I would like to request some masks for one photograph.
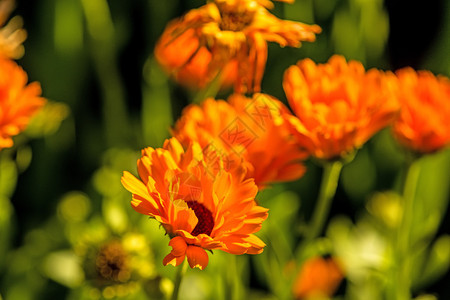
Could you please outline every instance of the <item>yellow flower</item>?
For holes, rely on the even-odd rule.
[[[398,95],[401,105],[401,112],[393,127],[393,131],[395,136],[401,144],[410,149],[419,153],[430,153],[438,150],[450,144],[450,80],[443,76],[434,76],[430,71],[415,71],[410,67],[401,69],[396,72],[399,80],[400,90]]]
[[[253,178],[260,189],[271,183],[294,180],[299,178],[305,173],[305,168],[301,163],[308,155],[297,146],[281,116],[289,113],[287,108],[278,100],[266,94],[255,94],[252,99],[238,94],[229,97],[228,102],[221,100],[207,99],[200,105],[190,105],[184,110],[180,119],[176,124],[172,132],[174,136],[178,138],[183,145],[188,145],[193,141],[198,142],[202,148],[210,168],[218,168],[219,155],[224,162],[223,168],[231,172],[236,169],[240,171],[243,163],[247,170],[246,177]]]
[[[360,147],[378,131],[392,122],[398,112],[399,106],[394,94],[397,86],[395,76],[391,73],[386,73],[373,69],[366,72],[362,64],[356,61],[351,61],[347,63],[344,57],[336,55],[331,57],[328,63],[316,65],[312,60],[308,59],[303,60],[292,66],[285,72],[283,84],[289,103],[294,112],[295,116],[287,115],[286,117],[299,144],[309,151],[316,158],[329,160],[342,158]]]
[[[273,5],[270,1],[258,0],[216,0],[199,8],[189,11],[186,15],[170,24],[155,48],[155,55],[159,62],[171,73],[175,73],[175,78],[181,79],[178,74],[195,65],[194,61],[199,60],[207,61],[207,68],[201,68],[197,71],[208,81],[217,76],[220,70],[232,68],[229,64],[237,64],[237,72],[226,71],[222,75],[233,80],[236,92],[259,92],[267,57],[267,41],[275,42],[282,46],[300,47],[302,41],[314,41],[316,33],[322,31],[318,25],[307,25],[297,22],[282,20],[269,13],[267,9]],[[203,53],[204,58],[199,58],[199,52]]]
[[[201,147],[195,141],[185,151],[175,137],[165,141],[164,147],[159,149],[147,148],[142,151],[142,156],[138,161],[139,179],[125,171],[122,179],[122,183],[126,189],[132,193],[132,206],[138,212],[149,216],[160,222],[171,238],[169,244],[173,249],[163,260],[164,265],[170,264],[177,266],[183,262],[186,256],[191,268],[197,267],[203,269],[207,266],[209,259],[205,250],[221,250],[233,254],[257,254],[262,252],[265,244],[253,234],[261,229],[262,223],[267,217],[267,209],[256,205],[255,198],[258,189],[252,179],[244,180],[242,176],[234,176],[223,169],[214,174],[208,173]]]
[[[30,119],[39,109],[46,102],[41,96],[41,88],[38,82],[34,82],[27,85],[27,73],[13,61],[0,58],[0,149],[10,147],[14,144],[11,137],[18,134],[25,129]]]
[[[22,28],[23,22],[21,18],[17,16],[12,18],[5,26],[5,24],[10,14],[14,7],[14,0],[0,0],[0,28],[0,50],[0,58],[8,58],[17,59],[22,57],[24,53],[24,48],[22,44],[25,40],[27,36],[26,31]]]

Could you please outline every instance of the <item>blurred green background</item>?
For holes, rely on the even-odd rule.
[[[34,124],[24,135],[28,139],[2,157],[2,179],[8,171],[12,181],[18,175],[16,184],[10,182],[11,194],[1,199],[0,294],[5,300],[48,299],[95,299],[99,296],[92,286],[103,286],[95,281],[83,267],[83,262],[89,261],[91,248],[97,251],[114,236],[119,240],[135,241],[133,249],[126,249],[144,270],[132,270],[132,278],[145,283],[146,291],[129,299],[153,295],[157,300],[170,290],[174,269],[162,266],[161,260],[168,251],[168,240],[157,225],[132,210],[129,202],[132,196],[119,185],[123,169],[135,172],[139,149],[149,146],[160,147],[169,134],[168,129],[180,115],[182,110],[192,99],[192,93],[169,80],[157,65],[152,55],[155,42],[169,21],[191,9],[203,5],[205,1],[167,0],[163,1],[145,0],[43,0],[35,1],[19,0],[13,15],[22,15],[28,35],[25,45],[25,56],[17,62],[27,71],[30,80],[42,83],[44,97],[60,105],[39,124]],[[450,75],[450,2],[444,0],[424,1],[382,0],[298,0],[292,5],[276,3],[273,13],[287,19],[320,25],[323,30],[314,43],[304,43],[301,49],[285,48],[271,44],[262,90],[286,102],[282,86],[282,74],[287,67],[306,57],[323,63],[334,53],[362,61],[365,66],[393,70],[408,65],[418,69],[427,69],[437,74]],[[267,256],[276,252],[278,266],[265,262],[267,255],[251,259],[236,258],[243,269],[238,272],[254,290],[254,299],[263,299],[279,288],[266,275],[283,269],[289,255],[282,252],[299,242],[294,238],[313,208],[321,173],[321,169],[308,161],[308,172],[300,181],[276,186],[260,195],[262,205],[271,208],[271,214],[260,235],[265,240],[278,236],[285,240],[268,242]],[[353,162],[344,168],[330,217],[334,224],[325,243],[339,239],[342,230],[350,231],[348,222],[368,222],[363,215],[370,215],[375,219],[380,210],[367,208],[376,191],[398,190],[405,156],[391,138],[388,130],[383,130],[360,150]],[[444,151],[425,161],[419,191],[429,205],[421,209],[422,215],[415,218],[422,226],[430,229],[423,234],[431,241],[444,234],[450,234],[450,216],[448,211],[450,156],[449,151]],[[209,273],[192,272],[185,287],[200,290],[205,296],[193,293],[193,299],[215,299],[215,292],[227,299],[227,276],[217,275],[209,277],[230,257],[215,252],[210,258]],[[437,294],[442,299],[450,299],[449,274],[445,267],[418,285],[415,293]],[[445,252],[449,240],[444,239],[433,251]],[[122,289],[123,295],[133,290],[133,286]],[[337,293],[344,296],[345,282]],[[287,214],[282,205],[292,208]],[[108,292],[121,296],[119,291]]]

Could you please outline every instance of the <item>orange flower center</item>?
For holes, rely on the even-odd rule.
[[[187,204],[189,208],[190,208],[195,211],[194,212],[198,219],[198,223],[197,224],[191,233],[194,236],[196,236],[203,233],[204,234],[210,235],[214,226],[214,220],[211,212],[202,204],[196,201],[186,201]]]

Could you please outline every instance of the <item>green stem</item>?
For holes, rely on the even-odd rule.
[[[103,99],[103,104],[105,135],[106,139],[109,146],[126,145],[129,133],[128,126],[129,123],[125,99],[125,92],[118,67],[115,63],[117,60],[117,48],[114,28],[107,1],[105,0],[82,0],[81,2],[83,7],[92,48],[92,54],[102,93]]]
[[[222,80],[222,71],[219,71],[216,75],[211,82],[209,82],[207,86],[198,92],[194,97],[192,103],[199,104],[204,100],[207,98],[215,98],[220,89]]]
[[[168,83],[168,79],[166,75],[152,55],[145,63],[143,74],[144,81],[142,85],[142,102],[141,117],[143,141],[145,145],[163,145],[164,141],[169,135],[169,130],[161,130],[161,128],[168,129],[173,125],[172,111],[172,107]]]
[[[242,277],[242,273],[238,268],[237,255],[231,255],[230,267],[229,271],[230,269],[229,277],[231,277],[231,284],[232,288],[231,293],[231,299],[235,300],[244,299],[243,294]]]
[[[420,173],[420,160],[415,160],[410,163],[408,167],[403,189],[403,212],[401,222],[398,229],[397,236],[397,244],[396,246],[398,267],[398,274],[397,278],[393,278],[394,287],[396,291],[395,296],[395,300],[407,300],[411,299],[411,280],[410,276],[411,270],[410,256],[411,238],[411,228],[413,223],[414,203],[418,180]]]
[[[322,232],[331,207],[332,201],[336,191],[340,174],[343,164],[341,161],[337,160],[338,161],[326,162],[325,164],[316,207],[313,214],[308,231],[305,237],[305,245],[311,241],[319,236]]]
[[[338,184],[340,173],[345,162],[340,160],[336,160],[334,161],[324,161],[324,167],[317,202],[310,222],[304,235],[304,237],[296,252],[297,260],[300,266],[311,256],[310,246],[314,240],[322,234],[331,206]],[[289,286],[292,286],[293,282],[293,278],[292,277]]]
[[[186,272],[188,265],[187,259],[185,259],[182,264],[182,265],[178,267],[177,273],[175,279],[173,292],[171,298],[171,300],[177,300],[179,295],[180,285],[181,287],[181,282],[183,277]]]

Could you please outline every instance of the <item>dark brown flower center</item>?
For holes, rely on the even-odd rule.
[[[198,223],[197,224],[191,233],[194,236],[196,236],[203,233],[204,234],[210,235],[214,226],[214,220],[211,212],[202,204],[196,201],[186,201],[187,204],[189,208],[190,208],[195,211],[194,212],[198,219]]]
[[[126,252],[119,241],[113,241],[103,246],[100,250],[97,256],[96,261],[96,268],[99,275],[104,279],[114,281],[124,282],[128,280],[130,275],[130,270],[129,270],[127,253]]]

